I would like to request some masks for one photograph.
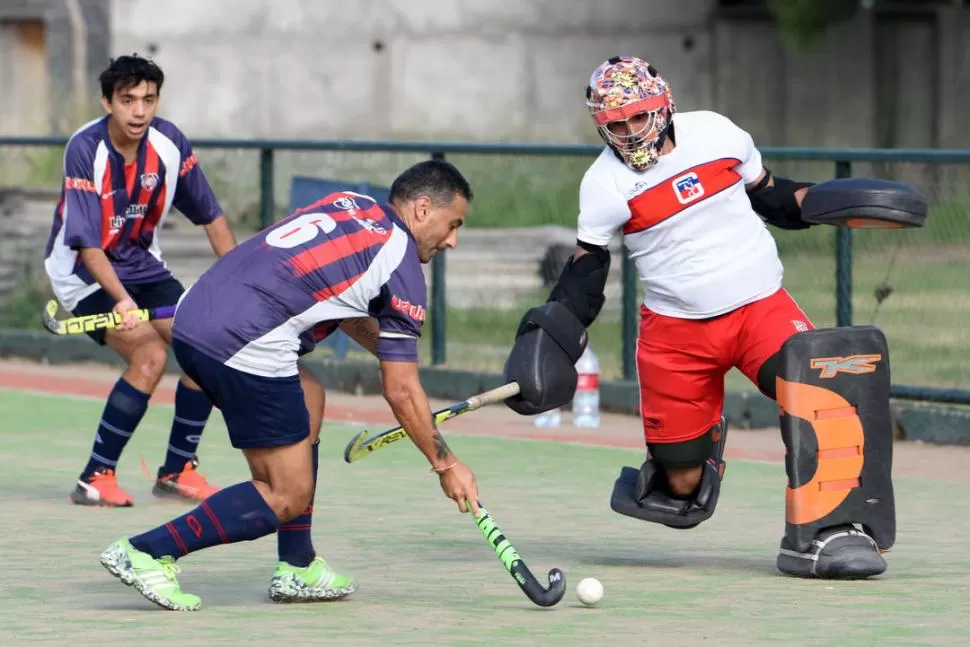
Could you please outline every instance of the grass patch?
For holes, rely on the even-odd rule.
[[[912,248],[897,255],[888,279],[894,291],[878,308],[872,290],[885,279],[890,257],[880,252],[868,251],[856,255],[853,288],[853,306],[856,324],[876,323],[886,335],[890,347],[893,383],[970,389],[970,329],[965,324],[966,313],[970,308],[970,294],[965,287],[965,277],[970,275],[970,256],[963,247]],[[483,307],[466,310],[448,309],[446,326],[448,367],[500,373],[514,338],[514,334],[522,314],[530,304],[525,303],[515,311],[501,311]],[[785,285],[817,327],[832,327],[835,322],[835,267],[831,256],[785,253],[786,274]],[[620,379],[622,375],[622,324],[618,310],[606,310],[590,329],[590,342],[600,359],[604,379]],[[423,361],[431,362],[431,325],[429,320],[421,341]],[[747,380],[735,371],[727,377],[731,388],[748,388]]]

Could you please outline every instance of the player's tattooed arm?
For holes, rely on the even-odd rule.
[[[444,460],[451,456],[451,451],[436,425],[432,413],[432,425],[434,429],[432,437],[434,442],[436,457],[440,460]]]
[[[399,423],[405,430],[412,441],[436,470],[440,470],[453,466],[457,459],[436,427],[428,399],[420,383],[417,363],[401,361],[380,361],[381,373],[384,396]]]
[[[344,320],[340,325],[340,329],[363,348],[375,356],[377,352],[377,343],[379,336],[379,328],[375,319],[370,317],[357,318]]]

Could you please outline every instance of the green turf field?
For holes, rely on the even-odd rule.
[[[355,427],[326,426],[314,521],[316,545],[335,567],[359,578],[360,589],[347,600],[329,604],[278,606],[265,597],[275,558],[275,538],[211,549],[182,560],[182,588],[203,597],[202,611],[178,614],[158,609],[106,573],[98,563],[99,552],[118,536],[140,532],[188,509],[182,505],[155,501],[137,463],[143,453],[154,470],[163,453],[172,409],[153,406],[122,459],[120,478],[136,498],[134,509],[84,509],[68,504],[67,493],[86,456],[102,404],[96,401],[0,392],[0,460],[4,466],[0,498],[0,550],[6,570],[0,590],[0,645],[175,644],[189,646],[261,644],[404,645],[755,645],[964,645],[968,632],[970,502],[943,483],[900,478],[896,482],[900,524],[889,572],[880,580],[846,583],[795,580],[780,575],[773,566],[783,521],[783,465],[732,461],[716,516],[693,531],[676,531],[615,515],[608,507],[609,490],[621,464],[638,464],[639,452],[531,442],[451,436],[451,446],[477,471],[482,499],[538,577],[556,565],[566,572],[569,595],[554,609],[535,608],[520,592],[471,521],[444,498],[420,455],[406,444],[395,445],[351,466],[339,457]],[[246,477],[242,455],[229,447],[220,417],[215,413],[200,448],[205,474],[222,486]],[[584,576],[599,577],[607,593],[597,609],[582,608],[574,597],[574,585]]]

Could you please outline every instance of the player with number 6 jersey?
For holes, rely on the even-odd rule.
[[[311,525],[325,393],[317,378],[297,360],[338,327],[379,358],[384,395],[398,421],[438,475],[443,492],[464,512],[478,512],[477,484],[473,472],[456,457],[434,425],[429,403],[419,380],[417,343],[426,314],[426,288],[421,265],[446,248],[455,247],[473,192],[454,165],[433,159],[406,169],[392,184],[387,205],[351,191],[326,195],[252,237],[215,263],[180,299],[173,323],[173,351],[182,369],[197,382],[223,414],[232,446],[244,451],[253,479],[218,492],[191,512],[140,535],[117,540],[100,557],[104,567],[163,608],[194,611],[201,603],[198,597],[182,592],[176,580],[176,559],[215,544],[253,540],[277,531],[279,560],[268,589],[271,600],[283,602],[328,600],[343,597],[357,588],[354,579],[334,572],[311,543]]]
[[[297,358],[330,333],[344,318],[375,317],[381,330],[376,344],[378,359],[417,361],[417,342],[426,313],[426,288],[415,241],[391,209],[383,208],[370,197],[348,192],[333,194],[299,210],[285,220],[241,244],[238,252],[213,266],[200,281],[189,289],[178,305],[172,336],[230,367],[267,378],[297,375]],[[233,316],[213,326],[212,320],[229,311]]]

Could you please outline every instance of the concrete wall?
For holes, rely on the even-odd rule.
[[[133,51],[154,56],[168,74],[161,111],[195,137],[416,138],[596,142],[583,105],[582,88],[593,67],[611,54],[636,53],[655,63],[672,83],[680,109],[716,108],[750,130],[761,145],[882,146],[970,146],[970,124],[965,107],[970,96],[970,10],[946,6],[922,15],[861,12],[851,21],[834,26],[811,52],[796,52],[783,44],[776,26],[763,16],[716,11],[716,0],[527,0],[363,0],[350,4],[333,0],[6,0],[0,3],[0,115],[33,114],[44,116],[32,125],[8,116],[0,126],[0,133],[70,131],[80,119],[76,98],[85,91],[87,115],[97,112],[97,75],[110,56]],[[26,88],[8,21],[39,19],[45,24],[46,75],[29,74],[45,90]],[[11,103],[29,95],[39,105],[32,111]]]
[[[766,145],[880,146],[962,146],[970,137],[964,102],[968,75],[967,10],[945,7],[924,16],[861,12],[851,21],[834,26],[811,52],[796,52],[783,44],[776,26],[765,18],[716,11],[716,0],[523,0],[513,3],[502,0],[362,0],[351,5],[333,0],[168,0],[160,12],[158,0],[111,0],[113,52],[151,52],[169,74],[164,111],[196,135],[231,136],[482,139],[487,140],[596,141],[583,106],[582,90],[589,73],[601,60],[618,53],[635,53],[653,62],[672,83],[681,109],[714,108],[730,114]]]
[[[363,0],[349,4],[339,0],[168,0],[160,12],[158,0],[112,0],[114,52],[152,52],[167,75],[164,112],[194,134],[214,136],[411,137],[554,140],[594,139],[582,102],[584,83],[595,66],[607,57],[628,51],[649,58],[677,82],[678,97],[684,106],[709,104],[710,88],[706,27],[713,0],[640,0],[523,0],[513,3],[502,0]]]

